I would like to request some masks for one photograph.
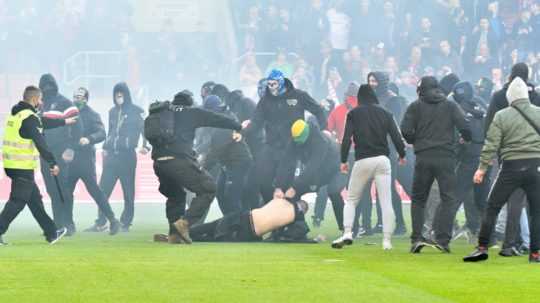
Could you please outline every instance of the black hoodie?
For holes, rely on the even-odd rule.
[[[383,72],[372,72],[368,74],[368,82],[371,75],[378,81],[378,85],[374,90],[380,105],[391,113],[397,121],[401,121],[405,108],[404,103],[402,98],[398,96],[394,96],[391,92],[390,87],[390,83],[389,78],[387,73]],[[359,103],[362,103],[362,100],[359,100]]]
[[[267,88],[266,92],[259,102],[251,119],[250,126],[243,131],[249,137],[252,133],[264,128],[266,135],[266,143],[274,148],[279,149],[283,148],[287,145],[290,134],[290,129],[293,123],[300,119],[305,119],[305,112],[308,111],[316,117],[320,128],[325,130],[327,121],[326,117],[322,108],[310,95],[300,89],[295,89],[291,81],[286,78],[285,83],[286,91],[282,94],[275,96],[270,93]]]
[[[129,88],[126,83],[122,82],[115,85],[113,89],[113,99],[114,107],[109,110],[109,119],[108,134],[102,149],[107,151],[116,153],[134,151],[138,145],[139,140],[142,132],[144,123],[143,116],[144,111],[139,107],[133,104]],[[124,101],[122,105],[118,105],[116,102],[116,95],[120,91],[123,95]]]
[[[54,77],[50,74],[45,74],[41,76],[39,83],[39,87],[42,91],[43,95],[43,106],[41,114],[42,117],[52,116],[60,118],[69,111],[78,111],[71,101],[59,93],[57,83]],[[72,148],[77,144],[81,134],[81,126],[79,122],[72,126],[61,127],[53,129],[48,129],[44,131],[44,137],[50,149],[57,157],[63,153],[67,148]]]
[[[471,134],[471,144],[460,144],[458,152],[458,156],[461,161],[472,161],[470,160],[478,161],[485,138],[484,125],[484,120],[486,113],[485,109],[480,98],[474,96],[474,90],[472,84],[468,82],[459,82],[454,87],[452,94],[454,99],[459,105],[464,112],[469,123]]]
[[[414,145],[415,154],[419,155],[427,151],[455,156],[456,146],[456,140],[455,131],[458,130],[465,141],[471,141],[471,134],[467,121],[463,112],[455,102],[449,102],[446,98],[444,93],[440,87],[437,80],[433,77],[423,77],[418,88],[419,99],[409,105],[407,109],[401,125],[401,129],[403,136],[408,143]]]
[[[282,159],[277,170],[275,182],[276,187],[285,191],[290,187],[294,188],[298,194],[316,191],[319,187],[328,184],[331,180],[339,171],[339,164],[338,147],[336,142],[328,136],[321,132],[317,125],[312,122],[308,122],[310,126],[310,134],[304,144],[298,144],[290,139],[285,152],[287,156]],[[299,160],[302,166],[300,175],[295,177],[295,170]],[[310,188],[315,185],[317,188]]]

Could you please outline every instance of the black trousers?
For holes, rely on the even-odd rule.
[[[422,230],[424,223],[425,208],[426,204],[432,184],[436,179],[439,184],[441,203],[436,212],[434,219],[434,228],[436,240],[439,244],[446,245],[451,241],[453,225],[457,210],[459,207],[456,196],[456,176],[455,172],[456,162],[454,157],[440,153],[431,153],[429,154],[417,154],[413,182],[411,213],[413,230],[411,237],[412,242],[423,241]]]
[[[465,210],[466,222],[466,226],[475,234],[479,231],[481,210],[477,207],[482,203],[474,200],[480,196],[474,192],[479,187],[475,187],[473,180],[474,175],[479,163],[478,158],[473,159],[464,159],[460,161],[457,167],[457,181],[456,196],[460,206],[462,202]]]
[[[337,225],[339,230],[343,230],[343,214],[344,202],[341,193],[346,186],[348,177],[342,173],[338,172],[331,178],[329,183],[323,185],[319,189],[318,194],[322,189],[325,198],[330,198]],[[324,202],[319,201],[318,210],[316,204],[316,213],[321,211],[321,204],[326,205],[327,200],[325,199]],[[317,198],[319,199],[319,194]],[[324,214],[324,209],[322,211]],[[320,213],[315,215],[320,215]]]
[[[172,160],[160,161],[154,161],[154,170],[160,182],[159,191],[167,198],[166,207],[166,214],[170,227],[170,233],[174,233],[175,229],[171,224],[183,217],[192,225],[200,220],[207,212],[216,194],[216,185],[210,175],[200,167],[198,163],[195,159],[183,158],[177,158]],[[189,208],[186,212],[186,195],[185,188],[197,195],[192,201]]]
[[[398,172],[400,168],[398,164],[397,155],[391,155],[391,171],[392,205],[395,214],[396,220],[396,226],[405,226],[405,223],[403,215],[402,203],[401,198],[399,194],[396,189],[396,182],[398,179]],[[380,208],[380,205],[377,206]],[[381,216],[378,217],[381,218]]]
[[[515,191],[520,188],[525,192],[528,201],[531,220],[529,221],[531,236],[530,251],[537,252],[540,248],[540,159],[525,159],[517,160],[503,161],[502,166],[500,170],[488,199],[488,207],[483,218],[479,238],[479,246],[487,246],[497,218],[501,209]]]
[[[34,180],[34,172],[31,170],[27,170],[5,169],[7,176],[12,180],[11,187],[10,197],[0,215],[0,235],[2,235],[8,230],[9,226],[26,205],[28,205],[32,215],[38,223],[45,235],[47,240],[55,239],[57,228],[55,224],[45,211],[40,192]]]
[[[60,186],[61,192],[58,191],[55,179],[55,177],[51,176],[49,170],[49,164],[41,158],[41,171],[47,192],[51,200],[53,216],[56,226],[74,228],[73,213],[73,204],[66,199],[67,187],[67,180],[68,164],[62,160],[62,152],[52,152],[60,169],[60,174],[56,177]]]
[[[261,152],[261,155],[257,161],[255,165],[256,167],[258,188],[259,188],[264,204],[272,200],[274,191],[274,182],[275,176],[277,172],[277,168],[284,154],[283,148],[281,149],[273,147],[269,145],[265,145],[265,146]]]
[[[99,184],[100,187],[107,200],[109,199],[118,180],[119,180],[122,188],[124,201],[124,208],[120,218],[120,221],[123,226],[131,226],[134,216],[135,184],[135,178],[137,162],[137,156],[135,151],[124,151],[126,152],[114,153],[110,152],[103,158],[103,172]],[[104,225],[107,219],[104,213],[98,210],[98,218],[95,223],[99,225]]]
[[[66,201],[69,201],[69,204],[73,206],[74,202],[74,193],[76,185],[80,179],[83,182],[87,190],[96,203],[99,209],[109,221],[115,220],[115,216],[112,210],[107,198],[103,193],[97,183],[96,168],[95,161],[96,163],[95,151],[83,151],[76,155],[73,161],[69,166],[67,175],[67,182]]]
[[[244,208],[242,203],[243,201],[244,190],[246,183],[247,177],[250,172],[251,165],[251,161],[247,161],[247,162],[232,164],[225,167],[222,167],[217,179],[217,200],[222,213],[225,215],[231,213],[240,211]]]

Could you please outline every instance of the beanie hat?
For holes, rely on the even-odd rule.
[[[506,97],[509,104],[509,105],[513,105],[511,104],[516,101],[525,99],[529,100],[528,89],[529,89],[527,85],[520,77],[516,77],[510,84],[506,93]]]
[[[307,123],[303,120],[300,119],[293,123],[293,124],[291,128],[291,134],[294,142],[300,144],[304,144],[307,140],[310,134],[310,127],[308,123]]]
[[[222,101],[220,97],[215,95],[210,95],[205,98],[203,105],[203,108],[214,112],[221,112],[225,109],[225,105]]]
[[[347,88],[345,92],[345,97],[356,97],[358,93],[359,88],[359,84],[355,81],[349,83]]]
[[[440,82],[440,86],[446,96],[450,95],[455,85],[460,81],[459,77],[455,74],[451,73],[442,78]]]
[[[520,77],[524,82],[528,81],[528,77],[529,71],[528,67],[526,63],[517,63],[512,67],[511,72],[510,81],[513,81],[516,77]]]
[[[360,86],[357,97],[359,105],[360,104],[378,104],[379,102],[375,93],[371,86],[367,84],[364,84]]]

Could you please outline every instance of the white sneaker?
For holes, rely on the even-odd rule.
[[[393,246],[392,247],[391,240],[389,239],[383,239],[383,250],[392,250]]]
[[[352,245],[353,243],[353,237],[352,232],[347,232],[349,233],[344,233],[341,237],[333,241],[331,247],[336,249],[340,249],[344,247],[342,246],[348,245]]]

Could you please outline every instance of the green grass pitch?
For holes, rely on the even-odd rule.
[[[4,237],[11,244],[0,248],[0,303],[44,302],[244,302],[469,302],[538,302],[540,266],[528,264],[526,257],[502,258],[493,251],[488,262],[480,264],[463,264],[461,257],[473,248],[462,239],[452,245],[453,253],[446,256],[428,247],[421,255],[409,255],[408,239],[404,237],[394,239],[394,251],[382,252],[379,236],[358,241],[351,247],[341,250],[332,250],[328,243],[311,245],[305,244],[239,244],[197,243],[190,246],[151,243],[153,233],[166,231],[163,205],[149,205],[137,205],[135,225],[131,233],[112,237],[105,234],[91,234],[79,232],[75,237],[66,239],[53,246],[48,246],[40,235],[40,231],[26,209]],[[76,205],[76,215],[79,230],[89,226],[95,214],[95,205]],[[326,234],[329,240],[337,236],[331,210],[322,229],[312,231],[314,235],[320,233]],[[118,211],[120,204],[112,207]],[[366,245],[374,241],[378,245]]]

